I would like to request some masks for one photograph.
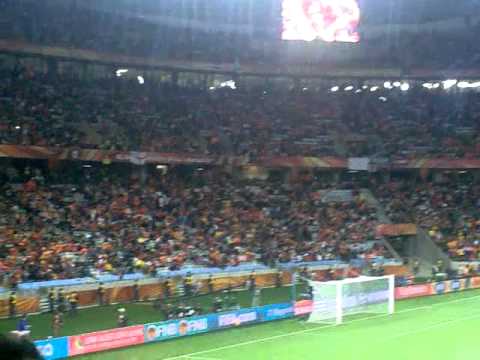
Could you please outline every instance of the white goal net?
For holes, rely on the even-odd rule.
[[[389,276],[371,277],[363,276],[356,278],[325,282],[309,281],[310,286],[312,287],[313,301],[313,310],[309,317],[308,322],[314,322],[342,324],[347,316],[358,314],[394,314],[394,275],[387,275]]]

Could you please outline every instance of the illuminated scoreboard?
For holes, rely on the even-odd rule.
[[[358,32],[358,27],[360,19],[360,9],[357,0],[283,0],[282,7],[282,40],[299,40],[306,41],[321,40],[329,42],[358,42],[360,39]]]

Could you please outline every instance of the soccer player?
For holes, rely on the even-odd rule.
[[[21,318],[18,322],[16,328],[17,331],[22,332],[29,331],[30,327],[29,323],[28,325],[27,314],[23,314],[23,315]]]

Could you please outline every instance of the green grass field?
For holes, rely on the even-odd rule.
[[[319,325],[307,324],[298,319],[286,320],[223,331],[103,353],[94,354],[79,358],[83,360],[138,360],[142,359],[165,360],[314,360],[322,359],[351,360],[383,360],[387,359],[398,360],[471,360],[479,358],[478,331],[480,327],[480,290],[397,302],[395,315],[377,315],[367,318],[357,318],[339,326]]]

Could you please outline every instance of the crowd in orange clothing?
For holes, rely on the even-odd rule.
[[[233,266],[248,262],[261,262],[273,266],[277,263],[328,260],[376,259],[391,256],[375,238],[376,212],[355,192],[350,200],[342,202],[324,202],[317,192],[322,188],[321,182],[313,181],[305,187],[270,181],[242,181],[220,170],[193,171],[187,176],[175,171],[163,176],[155,176],[145,182],[133,174],[119,179],[112,174],[87,176],[76,182],[64,174],[44,173],[37,168],[27,168],[22,171],[9,170],[1,186],[0,267],[17,281],[83,277],[103,273],[121,274],[136,271],[154,275],[157,269],[179,269],[186,265],[213,267]]]
[[[223,89],[211,91],[159,84],[147,87],[126,79],[79,80],[66,76],[53,77],[29,72],[20,63],[17,70],[2,72],[6,79],[0,86],[0,144],[12,144],[196,154],[218,157],[239,156],[251,161],[266,156],[314,156],[369,157],[388,160],[441,157],[470,159],[480,156],[480,118],[479,95],[474,92],[449,93],[442,90],[412,89],[407,93],[396,90],[357,93],[344,91],[332,93],[327,90],[241,90]]]
[[[387,214],[395,223],[415,223],[422,227],[434,241],[442,247],[452,259],[471,261],[480,259],[480,186],[479,181],[466,174],[460,173],[456,177],[444,177],[435,181],[396,180],[377,188],[377,195],[387,210]]]

